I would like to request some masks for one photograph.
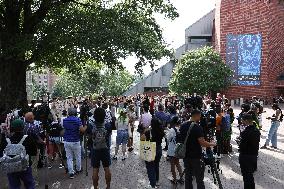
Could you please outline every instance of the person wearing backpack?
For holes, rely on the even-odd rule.
[[[270,142],[270,140],[272,144],[272,148],[277,149],[277,134],[278,128],[283,120],[283,115],[282,111],[278,105],[279,104],[274,104],[273,103],[272,108],[275,112],[272,117],[268,117],[267,119],[271,120],[271,125],[268,136],[264,145],[264,146],[261,147],[261,149],[266,149]]]
[[[170,129],[169,129],[167,134],[168,148],[167,155],[170,159],[171,167],[171,171],[173,179],[170,181],[175,185],[178,183],[184,183],[183,176],[183,172],[178,158],[175,157],[175,150],[177,142],[177,138],[179,133],[179,128],[180,122],[178,117],[176,116],[172,118],[170,125]],[[179,179],[177,179],[176,168],[178,171],[179,175]]]
[[[205,141],[203,130],[201,126],[200,127],[199,122],[201,118],[201,113],[200,111],[196,109],[192,111],[191,116],[191,120],[186,122],[181,125],[180,130],[179,143],[185,143],[186,145],[186,151],[184,160],[185,172],[185,189],[193,189],[192,181],[192,177],[195,176],[197,185],[197,189],[205,189],[204,180],[205,163],[203,162],[202,147],[213,147],[217,145],[213,142],[209,142]]]
[[[82,172],[81,165],[81,153],[80,136],[80,132],[84,133],[87,128],[87,125],[83,126],[82,123],[81,119],[77,117],[77,110],[74,108],[69,108],[68,111],[68,116],[67,118],[63,120],[64,136],[63,134],[64,142],[64,146],[66,153],[69,178],[73,180],[75,173],[80,173]],[[76,171],[74,170],[73,159],[76,159]]]
[[[52,163],[54,160],[57,154],[59,155],[62,160],[61,152],[62,150],[61,145],[63,141],[62,135],[63,129],[64,128],[60,125],[59,121],[55,121],[53,122],[52,122],[49,128],[48,134],[49,138],[48,149],[49,149],[48,152],[49,157],[48,168],[51,169],[52,167]],[[63,168],[63,164],[60,164],[59,168]]]
[[[102,163],[105,173],[106,185],[107,185],[106,189],[110,189],[111,179],[111,173],[110,168],[109,168],[111,164],[110,147],[109,136],[111,135],[112,129],[111,124],[103,122],[105,121],[106,111],[102,108],[97,108],[94,112],[93,120],[94,120],[91,125],[90,123],[88,126],[87,132],[91,139],[88,144],[91,146],[91,164],[93,168],[93,181],[94,189],[98,189],[99,175],[99,171],[101,164]]]
[[[42,167],[43,165],[43,158],[44,154],[42,153],[40,153],[41,148],[45,147],[45,141],[42,139],[41,134],[43,131],[42,127],[40,122],[35,120],[35,117],[33,113],[31,112],[29,112],[25,114],[24,133],[24,134],[29,136],[33,138],[37,143],[37,149],[38,153],[34,156],[31,156],[32,162],[33,162],[32,167],[33,175],[35,180],[36,186],[39,185],[39,179],[38,168]]]
[[[10,189],[17,189],[21,188],[21,181],[22,181],[26,189],[35,189],[35,182],[32,174],[32,170],[31,165],[32,165],[31,158],[32,156],[36,156],[37,152],[37,145],[35,140],[31,136],[25,135],[23,131],[24,127],[24,123],[21,119],[12,121],[10,130],[12,135],[8,138],[3,137],[1,142],[0,151],[4,151],[4,156],[0,160],[0,172],[6,172],[7,174]],[[13,161],[20,157],[20,160],[16,161]],[[16,173],[12,171],[17,170]],[[10,158],[5,158],[5,156],[8,157]]]

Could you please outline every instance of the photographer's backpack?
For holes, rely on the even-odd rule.
[[[98,128],[95,126],[94,125],[92,133],[93,147],[94,150],[107,149],[108,147],[106,139],[108,134],[107,129],[106,131],[105,127],[100,127]]]
[[[12,144],[10,139],[8,138],[6,138],[7,143],[8,143],[5,149],[4,148],[3,156],[4,157],[0,158],[0,171],[4,173],[5,174],[19,172],[27,170],[27,169],[29,166],[29,155],[27,155],[25,147],[23,146],[23,142],[24,142],[28,135],[24,135],[23,137],[18,144]]]

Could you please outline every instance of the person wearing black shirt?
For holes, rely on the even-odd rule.
[[[193,110],[191,116],[192,116],[190,121],[188,121],[181,125],[180,130],[179,142],[182,143],[184,142],[186,137],[188,133],[189,128],[192,127],[186,145],[186,157],[184,158],[185,174],[185,189],[193,189],[192,180],[192,176],[195,176],[197,184],[197,189],[205,189],[204,180],[205,163],[203,162],[202,147],[211,147],[216,146],[216,144],[205,141],[202,127],[198,124],[201,118],[201,112],[198,110]]]
[[[24,184],[26,188],[30,189],[34,189],[35,185],[34,178],[33,178],[31,165],[32,165],[31,159],[30,157],[29,167],[26,171],[11,173],[8,174],[9,186],[10,189],[16,189],[21,188],[21,180]],[[21,120],[14,120],[11,124],[11,135],[10,139],[12,144],[17,144],[20,142],[24,135],[23,128],[24,130],[24,122]],[[25,147],[26,153],[30,156],[28,157],[35,156],[37,153],[37,144],[35,140],[30,136],[29,136],[24,140],[23,145]],[[7,144],[6,138],[4,135],[2,138],[0,149],[0,156],[2,156],[2,154],[8,143]]]
[[[256,170],[257,166],[257,159],[259,148],[260,136],[260,132],[255,126],[253,122],[253,116],[250,114],[244,114],[242,117],[242,122],[245,127],[245,129],[241,134],[241,138],[239,148],[239,161],[244,184],[244,189],[255,189],[255,186],[253,174]]]
[[[147,141],[156,142],[156,156],[154,161],[150,162],[146,162],[146,166],[148,177],[150,182],[151,188],[156,188],[156,186],[159,186],[159,166],[160,160],[162,156],[162,139],[163,139],[165,135],[164,130],[162,125],[158,119],[153,118],[151,122],[151,128],[145,130],[141,137],[141,140],[145,140],[146,139]]]

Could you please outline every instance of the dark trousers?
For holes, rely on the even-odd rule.
[[[256,171],[257,163],[257,156],[255,155],[246,155],[240,154],[239,156],[239,160],[241,171],[243,178],[244,185],[244,189],[255,189],[255,185],[253,173]]]
[[[148,176],[150,183],[151,186],[154,187],[156,186],[156,184],[159,180],[159,165],[162,154],[162,149],[161,145],[157,145],[156,150],[156,157],[154,161],[150,162],[146,162],[146,167]]]
[[[193,175],[196,179],[197,185],[197,189],[205,189],[204,180],[203,182],[204,178],[205,165],[202,159],[192,159],[186,158],[185,160],[184,158],[185,174],[185,189],[193,189],[193,183],[192,185]]]
[[[216,135],[217,145],[217,155],[220,156],[222,149],[222,138],[221,131],[216,131]]]
[[[12,189],[20,189],[21,187],[21,181],[22,181],[26,189],[35,189],[35,185],[33,176],[32,175],[32,170],[30,166],[26,171],[19,172],[15,173],[11,173],[7,174],[9,183],[9,188]]]

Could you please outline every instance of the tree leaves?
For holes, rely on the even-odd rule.
[[[179,15],[169,0],[124,0],[120,1],[104,0],[59,0],[55,1],[43,0],[22,0],[22,6],[11,6],[14,11],[21,16],[18,18],[12,17],[20,24],[15,24],[11,22],[4,23],[1,12],[5,15],[5,4],[0,2],[0,23],[6,32],[0,30],[2,36],[7,36],[0,39],[0,44],[5,42],[5,46],[0,46],[0,58],[4,58],[8,56],[24,59],[29,63],[33,63],[37,66],[56,68],[61,68],[76,69],[77,66],[90,60],[94,60],[98,62],[103,62],[109,67],[122,67],[120,60],[126,58],[127,56],[135,54],[140,61],[136,64],[137,71],[142,71],[141,67],[146,64],[154,65],[154,60],[159,60],[165,56],[172,56],[163,39],[162,31],[154,17],[156,13],[163,14],[166,18],[173,19]],[[6,27],[7,23],[16,27],[17,32],[11,32]]]
[[[203,95],[212,92],[216,92],[224,89],[228,87],[231,83],[230,78],[233,72],[227,65],[223,63],[222,59],[219,54],[214,51],[211,47],[205,47],[200,49],[188,52],[178,63],[175,68],[169,86],[172,93],[182,94],[187,93],[191,94],[196,93]]]
[[[116,96],[120,95],[129,88],[129,86],[134,82],[134,77],[127,71],[123,69],[109,69],[105,66],[103,64],[99,64],[95,62],[90,62],[79,68],[77,68],[77,72],[73,72],[73,73],[68,70],[62,70],[58,73],[59,77],[54,88],[53,96],[57,97],[62,96],[62,97],[73,96],[81,96],[97,94],[103,94],[111,96]]]

